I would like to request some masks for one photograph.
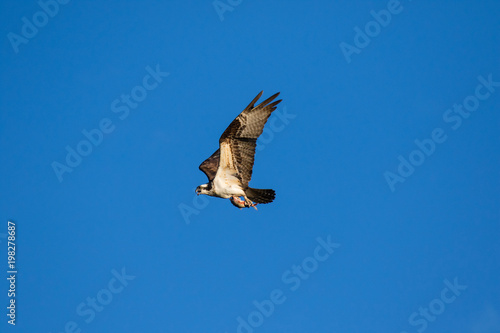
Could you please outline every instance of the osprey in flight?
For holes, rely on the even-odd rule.
[[[231,123],[219,139],[219,149],[200,165],[199,169],[207,175],[209,182],[196,188],[196,193],[223,198],[229,198],[232,204],[239,208],[250,207],[256,208],[256,204],[264,204],[272,202],[275,197],[275,191],[271,189],[257,189],[251,188],[247,185],[251,179],[257,138],[262,134],[265,125],[272,112],[276,109],[276,105],[282,100],[272,101],[280,94],[277,93],[256,106],[255,105],[264,92],[260,92],[251,102]]]

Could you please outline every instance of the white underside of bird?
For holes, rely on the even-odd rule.
[[[236,176],[233,169],[224,167],[219,168],[215,177],[213,181],[213,187],[214,191],[217,196],[226,199],[235,196],[239,197],[246,195],[241,186],[241,182]]]

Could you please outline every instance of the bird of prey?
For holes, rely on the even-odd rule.
[[[198,167],[208,178],[209,182],[196,187],[196,193],[222,198],[229,199],[234,206],[240,208],[256,207],[256,204],[264,204],[272,202],[275,197],[275,191],[271,189],[257,189],[247,186],[251,179],[257,138],[262,134],[266,122],[281,100],[273,101],[280,93],[275,94],[256,106],[255,105],[264,92],[260,92],[251,102],[231,123],[223,133],[219,140],[219,148]]]

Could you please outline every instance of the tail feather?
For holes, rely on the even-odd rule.
[[[275,198],[275,191],[271,189],[261,189],[247,188],[246,193],[247,197],[254,202],[260,204],[266,204],[272,202]]]

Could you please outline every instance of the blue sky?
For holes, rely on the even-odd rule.
[[[4,1],[0,4],[1,32],[0,150],[4,157],[0,167],[0,251],[2,276],[7,276],[7,220],[16,221],[16,328],[7,323],[8,282],[1,283],[0,331],[35,332],[453,332],[500,333],[500,173],[500,4],[496,1],[271,1],[61,1]],[[254,209],[236,210],[227,200],[195,196],[194,189],[207,180],[197,166],[215,150],[222,131],[262,89],[265,98],[279,91],[283,100],[259,141],[252,187],[276,189],[276,202]]]

